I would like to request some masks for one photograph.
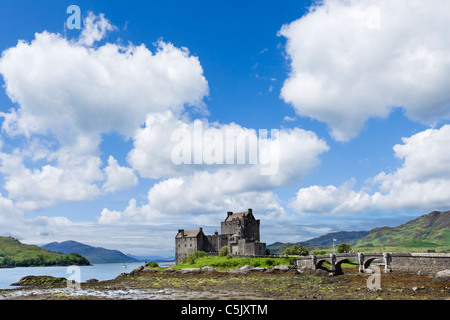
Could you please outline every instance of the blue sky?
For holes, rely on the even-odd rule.
[[[429,211],[449,209],[450,197],[442,192],[450,183],[450,168],[445,154],[449,140],[450,97],[447,89],[450,82],[450,41],[442,27],[450,20],[443,14],[446,1],[436,1],[436,6],[423,7],[420,1],[348,1],[330,0],[319,3],[308,1],[229,1],[220,3],[208,1],[40,1],[9,1],[0,3],[0,71],[1,76],[0,107],[2,125],[0,182],[2,235],[12,235],[25,242],[43,244],[53,241],[75,240],[138,254],[171,254],[174,229],[203,227],[208,233],[218,229],[226,211],[242,211],[251,207],[262,225],[262,240],[268,242],[305,240],[331,231],[364,230],[387,225],[396,226]],[[239,132],[279,129],[279,171],[272,176],[261,176],[254,165],[173,165],[169,154],[174,146],[170,135],[181,128],[193,129],[196,119],[202,120],[204,130],[233,128]],[[78,5],[83,22],[80,30],[66,28],[69,5]]]

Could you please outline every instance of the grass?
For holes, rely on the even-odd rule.
[[[242,266],[249,265],[252,267],[257,267],[272,268],[278,265],[290,265],[291,261],[287,258],[245,258],[226,256],[222,256],[204,255],[200,254],[200,256],[198,256],[193,259],[187,259],[179,264],[173,267],[174,269],[189,268],[201,268],[207,266],[214,267],[220,269],[226,269],[242,267]]]

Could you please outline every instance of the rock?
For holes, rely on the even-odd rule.
[[[417,290],[422,290],[426,288],[422,286],[423,287],[414,287],[411,289],[415,292],[419,291]]]
[[[238,269],[238,270],[243,272],[248,271],[253,268],[249,265],[244,265],[246,266],[243,266],[239,268]]]
[[[100,281],[97,279],[89,279],[85,282],[88,284],[98,283]]]
[[[266,268],[262,267],[253,267],[255,268],[251,268],[250,271],[261,272],[263,272],[267,270]]]
[[[278,265],[280,266],[276,266],[272,269],[274,269],[282,271],[287,271],[291,269],[291,266],[289,265]]]
[[[142,265],[137,267],[131,272],[133,273],[137,273],[143,270],[144,269],[144,265],[143,267]]]
[[[147,267],[145,267],[139,272],[144,273],[153,273],[157,272],[157,270]]]
[[[450,280],[450,269],[445,269],[447,270],[443,270],[436,273],[433,280],[442,281]]]
[[[200,270],[203,272],[213,272],[217,271],[217,269],[213,267],[209,266],[204,266],[206,267],[202,267]]]
[[[201,272],[200,268],[182,268],[184,269],[179,269],[179,272],[182,273],[199,273]]]
[[[270,268],[272,269],[268,269],[264,272],[269,273],[276,273],[280,272],[280,270],[275,268]]]
[[[178,271],[176,270],[171,267],[168,268],[163,270],[160,272],[172,273]]]
[[[45,276],[26,276],[20,279],[18,282],[11,284],[13,286],[39,286],[58,285],[64,285],[68,282],[66,278],[59,278],[51,276],[47,276],[43,275]]]

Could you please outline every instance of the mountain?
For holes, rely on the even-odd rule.
[[[389,227],[375,228],[369,231],[363,231],[349,232],[345,231],[329,233],[322,236],[298,243],[306,245],[308,249],[320,249],[320,247],[331,247],[333,242],[333,238],[337,239],[336,244],[344,243],[348,243],[355,247],[380,247],[384,246],[421,248],[444,247],[446,251],[450,245],[450,211],[441,212],[437,211],[432,212],[421,216],[397,227]],[[277,242],[267,246],[272,254],[282,254],[285,249],[297,243],[284,243]]]
[[[364,237],[370,233],[367,231],[351,231],[353,232],[345,231],[341,231],[337,232],[329,233],[328,234],[315,238],[305,241],[300,243],[304,245],[319,246],[327,246],[333,244],[333,238],[336,239],[336,244],[343,243],[348,243],[352,245],[356,243],[360,239]]]
[[[138,262],[138,260],[128,256],[117,250],[112,250],[99,247],[95,247],[74,241],[69,240],[60,243],[56,242],[49,243],[41,247],[55,252],[66,253],[77,253],[87,258],[93,264],[97,263],[132,262]]]
[[[334,237],[337,241],[335,242],[336,244],[343,243],[348,243],[352,245],[356,243],[360,239],[368,235],[369,231],[340,231],[326,234],[319,237],[304,241],[295,243],[284,243],[276,242],[272,244],[267,246],[272,254],[280,254],[284,253],[285,249],[294,245],[295,244],[300,244],[305,245],[308,249],[313,249],[312,247],[332,246]]]
[[[397,227],[390,227],[376,228],[371,230],[368,235],[359,240],[356,245],[363,246],[370,244],[374,246],[392,246],[415,247],[427,247],[450,246],[450,211],[441,212],[437,211],[434,211],[430,213],[419,217]]]
[[[83,265],[90,265],[89,261],[84,257],[78,254],[65,254],[53,252],[35,245],[22,244],[20,241],[11,237],[0,237],[0,267],[29,266],[54,266]]]

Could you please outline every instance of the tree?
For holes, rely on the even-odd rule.
[[[305,256],[309,255],[309,252],[307,248],[300,244],[296,244],[291,247],[286,249],[284,253],[286,254],[284,255],[298,255]]]
[[[347,253],[351,251],[351,247],[350,244],[346,243],[340,243],[337,249],[338,254],[339,253]]]

